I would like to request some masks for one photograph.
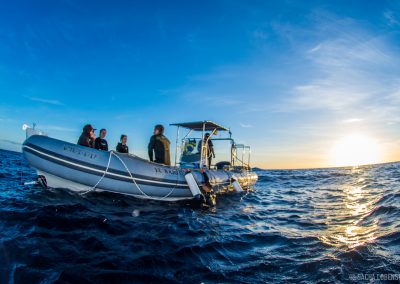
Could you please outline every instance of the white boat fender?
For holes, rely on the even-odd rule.
[[[242,192],[244,191],[238,181],[237,177],[234,174],[231,179],[232,184],[236,192]]]
[[[194,198],[199,199],[201,198],[201,193],[198,185],[192,173],[190,171],[185,174],[185,179]]]

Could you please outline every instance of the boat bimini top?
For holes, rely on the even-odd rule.
[[[169,124],[177,127],[175,159],[175,166],[179,164],[180,168],[203,168],[206,164],[206,156],[208,144],[208,140],[217,141],[230,141],[230,161],[226,161],[215,164],[216,168],[231,167],[250,168],[250,154],[251,152],[250,147],[242,144],[236,144],[233,138],[230,129],[212,121],[206,120],[204,121],[177,123]],[[212,136],[217,134],[220,131],[229,134],[225,137],[219,138],[212,138]],[[180,142],[180,130],[182,128],[186,130]],[[210,135],[204,143],[202,143],[206,136],[205,135],[208,131]],[[239,157],[238,151],[241,151],[241,160]],[[197,153],[193,153],[198,149]],[[178,155],[180,156],[178,163]],[[243,162],[246,158],[247,162]]]
[[[215,131],[213,130],[220,131],[229,131],[229,129],[218,124],[214,122],[210,121],[199,121],[195,122],[179,123],[169,124],[172,126],[182,127],[194,131]]]

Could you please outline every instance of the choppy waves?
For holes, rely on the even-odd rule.
[[[40,282],[83,283],[129,283],[133,282],[192,283],[231,283],[298,282],[313,283],[317,281],[342,282],[353,279],[355,275],[376,274],[392,275],[400,273],[400,164],[396,163],[356,168],[266,171],[258,170],[260,178],[254,190],[244,195],[229,195],[220,197],[216,208],[212,210],[200,210],[183,203],[163,203],[139,200],[119,195],[95,192],[83,198],[65,190],[41,190],[38,186],[21,186],[21,181],[33,180],[36,174],[22,161],[19,154],[0,151],[0,282],[36,283]]]

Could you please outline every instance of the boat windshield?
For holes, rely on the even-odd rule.
[[[190,166],[188,165],[193,163],[193,167],[199,167],[199,166],[201,159],[201,139],[199,138],[185,138],[182,144],[182,149],[180,162],[181,166],[184,165]]]

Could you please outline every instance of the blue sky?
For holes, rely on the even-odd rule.
[[[396,1],[80,1],[2,1],[0,7],[0,148],[16,150],[25,137],[20,125],[34,122],[53,137],[69,141],[76,142],[83,124],[89,122],[98,128],[107,127],[109,144],[115,145],[121,132],[129,135],[129,147],[137,154],[146,158],[147,143],[154,124],[211,119],[231,128],[237,140],[252,145],[254,165],[267,168],[313,167],[332,166],[329,153],[336,140],[353,133],[361,133],[376,140],[382,152],[379,162],[400,160],[400,2]],[[167,136],[174,140],[175,129],[167,127]]]

